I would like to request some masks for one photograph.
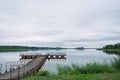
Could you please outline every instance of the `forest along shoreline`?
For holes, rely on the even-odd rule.
[[[55,47],[41,47],[27,46],[0,46],[0,52],[11,52],[24,51],[30,51],[43,50],[58,50],[67,49],[71,49],[82,50],[86,48],[82,47],[78,47],[74,48],[69,48]]]
[[[111,54],[115,54],[120,56],[120,43],[116,43],[118,44],[111,44],[107,45],[102,48],[98,48],[97,50],[101,50],[106,53]]]

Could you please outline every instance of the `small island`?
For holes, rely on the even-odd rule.
[[[86,49],[83,47],[77,47],[74,49],[81,50]]]

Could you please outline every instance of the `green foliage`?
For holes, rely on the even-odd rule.
[[[72,70],[72,68],[68,66],[64,66],[62,67],[58,66],[58,73],[59,75],[66,74],[70,74]]]
[[[37,76],[49,76],[51,74],[47,71],[41,71],[36,74],[34,75]]]
[[[104,49],[120,49],[120,43],[116,43],[118,44],[111,45],[107,45],[102,48]]]
[[[110,64],[104,63],[105,64],[100,64],[95,62],[91,63],[89,63],[83,66],[79,66],[75,64],[72,64],[71,68],[70,66],[61,66],[63,67],[59,66],[58,67],[58,73],[59,75],[66,74],[94,74],[98,73],[96,74],[101,73],[111,73],[120,72],[120,56],[119,58],[115,58],[114,61],[113,60]]]
[[[107,64],[100,64],[93,62],[95,63],[89,63],[83,66],[79,66],[74,64],[72,64],[72,67],[66,66],[62,67],[58,67],[58,73],[59,75],[64,74],[88,74],[93,73],[91,74],[102,73],[112,73],[116,71],[115,68],[114,68],[111,66]]]
[[[120,73],[110,73],[108,74],[85,74],[71,75],[67,74],[63,75],[58,75],[44,76],[34,76],[34,75],[30,77],[27,77],[20,80],[120,80]]]
[[[102,48],[96,49],[99,50],[103,50],[105,53],[112,54],[120,55],[120,43],[116,43],[118,44],[111,45],[107,45]]]
[[[109,64],[100,64],[93,62],[94,63],[89,63],[83,66],[75,65],[77,64],[72,64],[71,68],[70,66],[58,66],[58,75],[56,74],[52,75],[54,74],[47,72],[49,71],[41,71],[34,75],[30,77],[23,78],[22,80],[120,80],[120,58],[115,58],[114,61]]]
[[[93,74],[100,73],[113,73],[115,71],[114,68],[113,68],[107,64],[100,64],[93,62],[95,63],[89,63],[84,66],[80,67],[80,73],[84,74],[93,73]]]
[[[111,62],[113,67],[119,71],[120,71],[120,57],[116,58],[114,58],[114,60],[115,61]]]

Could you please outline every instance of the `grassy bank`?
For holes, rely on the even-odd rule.
[[[20,80],[120,80],[120,73],[116,73],[114,74],[85,74],[71,75],[66,74],[64,75],[56,75],[42,76],[35,76],[27,77],[23,79]]]
[[[93,62],[94,63],[89,63],[85,65],[81,66],[73,64],[71,65],[73,66],[58,66],[58,74],[54,74],[47,71],[43,71],[39,72],[36,74],[30,77],[26,77],[20,80],[120,80],[120,58],[116,59],[114,59],[114,61],[109,64],[103,63],[105,64],[100,64]]]

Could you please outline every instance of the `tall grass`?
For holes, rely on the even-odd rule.
[[[80,68],[79,73],[83,74],[92,73],[112,73],[116,70],[107,64],[101,64],[97,63],[93,62],[95,63],[89,63],[84,66],[80,66]]]
[[[93,62],[95,63],[89,63],[84,66],[79,66],[74,64],[73,63],[71,67],[67,66],[62,67],[58,67],[58,73],[59,75],[64,74],[85,74],[94,73],[92,74],[101,73],[112,73],[116,71],[113,67],[107,64],[100,64]]]
[[[114,58],[114,60],[115,61],[111,62],[112,66],[113,67],[119,71],[120,71],[120,57],[116,58]]]
[[[30,77],[27,77],[21,80],[120,80],[120,58],[116,58],[109,64],[105,64],[107,63],[102,64],[96,63],[95,62],[86,64],[86,65],[81,66],[74,64],[71,65],[73,66],[58,66],[58,76],[57,74],[53,74],[47,71],[41,71],[34,75]],[[103,74],[104,73],[106,74]]]
[[[46,71],[41,71],[36,74],[33,75],[35,76],[49,76],[50,74],[50,72]]]
[[[58,73],[59,75],[64,74],[71,74],[72,72],[72,68],[69,66],[63,66],[65,67],[58,66]]]
[[[93,73],[91,74],[102,73],[109,73],[120,72],[120,58],[115,58],[114,61],[109,64],[106,63],[102,64],[94,62],[93,63],[89,63],[83,66],[75,65],[77,64],[72,64],[71,68],[70,66],[58,66],[58,73],[59,75],[64,74],[89,74]]]

